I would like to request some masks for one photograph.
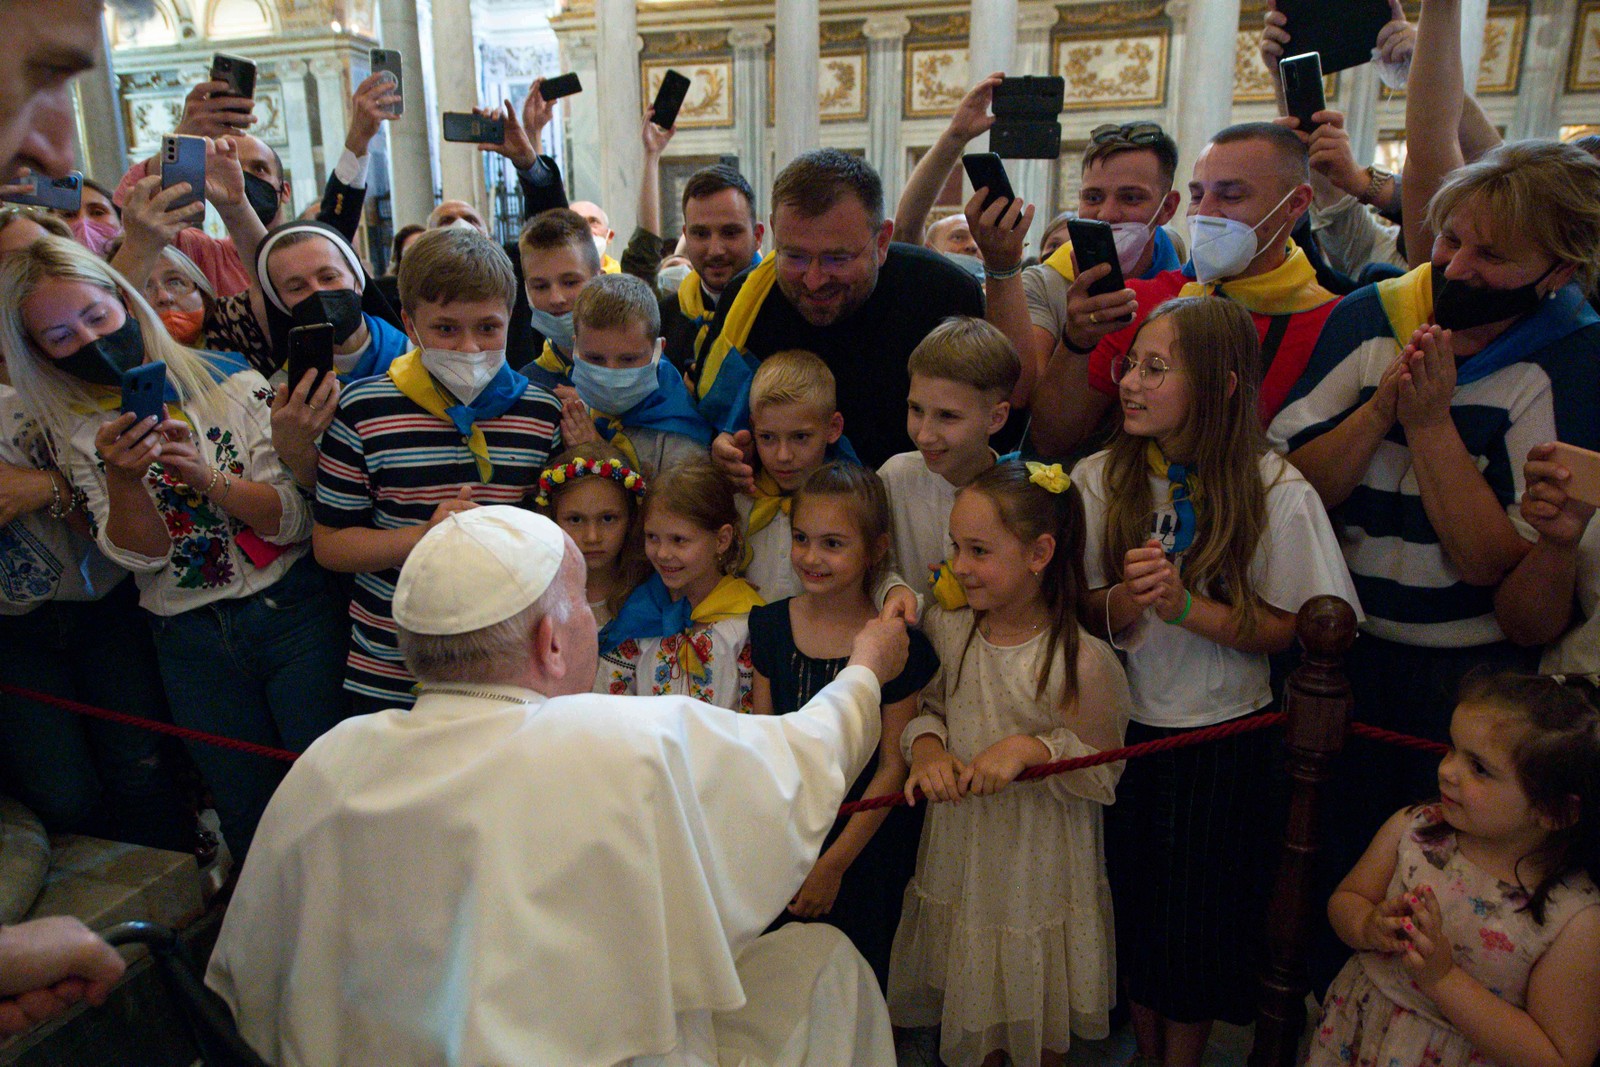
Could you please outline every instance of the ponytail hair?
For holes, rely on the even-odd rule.
[[[1027,546],[1047,535],[1055,540],[1052,554],[1040,576],[1040,590],[1049,618],[1046,650],[1036,685],[1036,698],[1044,698],[1059,650],[1065,665],[1061,703],[1066,705],[1076,699],[1076,671],[1079,629],[1088,593],[1082,565],[1085,547],[1085,516],[1081,496],[1075,484],[1055,493],[1032,481],[1028,467],[1020,460],[1006,460],[981,474],[961,492],[980,494],[993,503],[1006,530]],[[975,611],[973,625],[956,669],[955,684],[959,684],[961,668],[979,621]]]
[[[792,503],[792,514],[797,514],[804,501],[825,497],[842,501],[865,544],[869,563],[863,577],[864,591],[870,596],[889,569],[893,535],[892,518],[886,487],[875,471],[846,460],[834,460],[813,471],[795,494]]]

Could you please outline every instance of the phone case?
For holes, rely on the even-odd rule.
[[[136,417],[136,423],[153,416],[164,417],[165,413],[164,403],[166,380],[166,365],[160,361],[141,365],[124,372],[122,380],[121,412],[132,412]]]
[[[690,79],[670,68],[665,74],[653,104],[652,122],[665,130],[673,127],[690,85]]]
[[[1321,65],[1319,54],[1312,52],[1285,58],[1279,66],[1288,113],[1299,120],[1299,131],[1309,134],[1320,124],[1311,117],[1326,107]]]
[[[174,201],[169,210],[201,202],[205,192],[205,140],[198,137],[171,135],[165,135],[162,140],[162,188],[166,189],[185,181],[190,185],[190,191]]]
[[[987,188],[988,194],[982,208],[987,209],[998,200],[1010,200],[1016,197],[998,154],[992,153],[973,153],[962,156],[963,167],[974,189]]]
[[[1572,476],[1566,487],[1569,497],[1600,508],[1600,453],[1564,443],[1556,443],[1553,459],[1568,470]]]
[[[372,73],[383,73],[389,75],[397,92],[401,94],[402,99],[390,109],[388,113],[397,117],[404,114],[404,87],[402,69],[403,60],[400,52],[396,50],[380,49],[372,49],[370,56]]]
[[[1298,50],[1319,52],[1324,76],[1369,62],[1378,33],[1391,17],[1387,0],[1278,0],[1277,9],[1285,15],[1293,46]]]
[[[333,370],[333,328],[327,323],[293,327],[288,335],[287,380],[291,390],[297,387],[307,370],[316,369],[319,373],[318,379],[311,385],[313,390],[321,386],[321,375]]]
[[[58,179],[41,174],[32,174],[31,179],[33,190],[32,194],[20,194],[4,198],[9,202],[75,212],[81,205],[82,173],[75,171]]]
[[[255,63],[247,58],[217,52],[214,56],[210,71],[211,79],[228,82],[234,95],[249,98],[254,97],[257,72]]]
[[[997,120],[990,132],[990,149],[1002,158],[1058,159],[1061,153],[1062,128],[1059,122],[1028,120]]]
[[[238,532],[234,537],[235,543],[253,566],[259,570],[268,566],[283,554],[287,549],[283,546],[275,545],[266,541],[251,528],[247,527]]]
[[[1095,220],[1074,219],[1068,221],[1068,230],[1078,271],[1083,273],[1103,262],[1112,265],[1110,274],[1090,285],[1086,293],[1092,297],[1120,291],[1126,287],[1116,249],[1114,237],[1109,225]]]
[[[469,113],[446,113],[442,117],[444,141],[467,143],[483,143],[496,144],[504,140],[505,125],[503,120],[491,119]]]
[[[547,101],[551,101],[581,92],[582,87],[578,76],[574,71],[543,81],[540,86],[540,92],[541,98]]]
[[[1002,120],[1016,119],[1055,120],[1064,107],[1065,80],[1062,75],[1046,76],[1006,76],[994,90],[991,109],[996,118]]]

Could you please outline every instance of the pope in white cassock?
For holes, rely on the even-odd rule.
[[[880,680],[896,676],[906,660],[906,639],[900,622],[871,623],[856,642],[851,664],[800,713],[776,717],[744,716],[682,697],[638,698],[589,694],[597,659],[596,625],[585,600],[583,555],[547,518],[501,505],[453,514],[419,541],[402,570],[393,603],[407,665],[422,684],[416,707],[351,718],[319,739],[293,767],[266,811],[211,960],[206,982],[229,1003],[243,1035],[267,1060],[284,1065],[715,1065],[893,1065],[889,1021],[872,972],[841,933],[823,924],[798,924],[758,937],[804,882],[849,784],[878,745]]]

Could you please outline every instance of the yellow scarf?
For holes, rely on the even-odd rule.
[[[620,264],[608,254],[602,254],[601,263],[601,267],[602,273],[613,274],[620,273],[621,269]]]
[[[716,587],[697,605],[691,611],[690,618],[692,622],[709,625],[730,618],[746,615],[755,607],[762,606],[766,603],[753,586],[741,578],[730,575],[723,577]],[[679,665],[687,674],[703,679],[706,672],[704,664],[693,646],[693,642],[685,636],[679,643],[677,654]]]
[[[643,471],[636,447],[624,431],[620,418],[594,409],[590,409],[592,416],[597,419],[604,419],[611,434],[607,442],[617,448],[625,457],[630,468],[636,471]]]
[[[441,391],[421,361],[420,351],[414,351],[395,359],[386,372],[395,385],[404,395],[426,411],[454,428],[454,424],[446,413],[446,409],[455,405]],[[491,481],[493,470],[486,439],[480,426],[474,424],[465,441],[475,461],[480,481],[486,484]]]
[[[1409,344],[1417,329],[1431,321],[1433,316],[1432,264],[1425,263],[1401,277],[1382,280],[1376,287],[1378,297],[1388,319],[1393,337],[1401,347]]]
[[[941,608],[951,611],[966,607],[968,602],[963,588],[954,575],[950,564],[947,559],[940,564],[930,579],[931,593]]]
[[[767,257],[749,273],[729,309],[721,331],[705,357],[697,384],[696,400],[704,400],[713,389],[724,362],[732,349],[743,350],[756,319],[777,279],[777,264],[778,256]],[[718,420],[712,419],[714,426]]]
[[[754,502],[747,520],[746,531],[740,568],[741,572],[747,570],[753,560],[753,549],[750,539],[753,535],[771,525],[779,512],[787,516],[792,515],[793,495],[783,492],[769,472],[763,469],[756,475]]]
[[[1306,312],[1336,300],[1337,296],[1324,288],[1317,282],[1315,271],[1304,252],[1291,239],[1288,257],[1279,267],[1260,275],[1210,283],[1189,282],[1179,291],[1181,297],[1215,295],[1222,295],[1235,301],[1252,313],[1272,316]]]
[[[699,275],[692,270],[682,281],[678,288],[679,307],[682,314],[697,327],[691,351],[697,354],[705,340],[714,311],[707,307],[704,300],[704,292]]]
[[[573,367],[571,361],[560,354],[551,341],[546,338],[541,354],[535,361],[535,365],[555,375],[569,378]]]
[[[1058,247],[1045,261],[1045,265],[1059,273],[1069,284],[1075,280],[1075,272],[1073,264],[1071,243],[1067,242]]]

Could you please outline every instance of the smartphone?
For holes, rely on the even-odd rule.
[[[675,70],[668,69],[665,73],[653,104],[652,122],[663,129],[672,129],[691,83],[690,79]]]
[[[540,85],[540,96],[546,101],[552,101],[563,97],[581,92],[583,88],[575,71],[552,78],[543,80]]]
[[[393,91],[402,94],[401,101],[393,105],[388,113],[397,117],[404,113],[402,69],[402,54],[397,50],[375,48],[370,50],[370,62],[372,73],[388,75],[393,85]]]
[[[992,108],[996,121],[990,132],[990,149],[999,156],[1010,158],[1029,158],[1056,159],[1060,156],[1062,132],[1058,117],[1063,108],[1065,82],[1063,76],[1006,76],[994,90]]]
[[[229,85],[228,94],[253,99],[256,84],[257,68],[254,62],[245,58],[223,53],[215,53],[210,70],[210,80],[225,82]]]
[[[1600,507],[1600,453],[1565,443],[1556,443],[1552,459],[1570,472],[1571,478],[1565,490],[1571,498],[1593,506]]]
[[[81,205],[82,176],[80,172],[73,171],[63,177],[55,178],[36,173],[31,176],[33,192],[5,197],[8,202],[37,206],[75,213]]]
[[[168,134],[161,138],[161,176],[163,190],[187,181],[191,190],[170,204],[168,211],[204,201],[206,166],[205,156],[206,150],[205,138]]]
[[[1299,131],[1310,134],[1319,124],[1311,116],[1326,108],[1320,55],[1314,51],[1282,59],[1279,66],[1288,114],[1299,119]]]
[[[311,386],[312,392],[322,384],[322,376],[333,369],[334,351],[334,330],[332,325],[324,323],[292,327],[288,334],[287,381],[291,392],[298,386],[308,370],[317,370],[318,376]]]
[[[987,190],[987,195],[981,210],[986,210],[998,200],[1010,201],[1016,197],[999,156],[995,152],[965,154],[962,158],[963,166],[974,190],[982,188]]]
[[[504,141],[505,133],[504,119],[493,119],[469,113],[445,112],[442,119],[444,140],[452,142],[498,144]]]
[[[166,364],[157,360],[132,368],[122,373],[121,388],[121,412],[135,414],[135,424],[155,415],[159,419],[165,418]]]
[[[1373,44],[1381,28],[1393,18],[1387,0],[1278,0],[1276,7],[1287,19],[1287,29],[1297,47],[1320,53],[1324,74],[1331,74],[1371,61]]]
[[[1087,295],[1097,296],[1120,291],[1127,287],[1120,265],[1112,227],[1103,221],[1081,219],[1070,219],[1067,224],[1077,271],[1081,274],[1102,263],[1110,263],[1111,273],[1088,286]]]

